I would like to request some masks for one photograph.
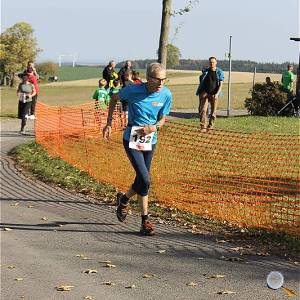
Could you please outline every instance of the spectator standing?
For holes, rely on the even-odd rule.
[[[95,108],[98,109],[105,110],[107,107],[109,103],[110,98],[109,93],[106,89],[107,81],[104,79],[100,79],[98,83],[98,88],[94,93],[92,98],[95,100]]]
[[[121,88],[121,84],[119,79],[115,79],[114,81],[113,79],[113,84],[111,88],[110,89],[109,93],[110,97],[114,94],[119,92]]]
[[[119,77],[121,80],[121,84],[123,87],[126,79],[125,78],[125,73],[128,71],[132,71],[130,72],[134,71],[132,69],[132,65],[131,61],[127,60],[124,65],[119,71],[118,73]]]
[[[142,82],[141,77],[140,79],[140,75],[138,71],[133,71],[132,74],[132,79],[135,85],[136,84],[141,84]]]
[[[146,74],[147,82],[137,85],[133,84],[121,89],[119,93],[112,96],[109,108],[107,123],[103,130],[103,135],[104,139],[109,140],[111,133],[112,117],[115,106],[118,100],[123,101],[128,101],[129,114],[128,115],[128,124],[124,132],[123,139],[123,145],[126,153],[136,173],[134,182],[127,192],[117,194],[117,208],[116,213],[119,221],[123,222],[127,215],[129,207],[129,199],[136,194],[141,207],[141,220],[142,222],[140,232],[143,235],[147,235],[151,236],[155,234],[154,225],[149,221],[148,210],[148,193],[150,185],[150,177],[149,173],[157,139],[158,130],[164,125],[166,117],[169,113],[172,100],[172,95],[169,89],[164,86],[166,78],[166,71],[163,65],[156,63],[148,65]]]
[[[103,73],[103,77],[107,82],[105,88],[108,89],[113,86],[113,80],[117,79],[118,77],[118,75],[116,71],[115,70],[116,62],[114,60],[110,60],[108,65],[104,68]]]
[[[205,69],[202,73],[199,78],[200,83],[196,92],[196,95],[199,96],[199,110],[200,128],[201,132],[205,132],[209,129],[213,128],[215,123],[218,98],[222,95],[222,87],[224,80],[224,73],[221,69],[217,67],[217,59],[214,57],[209,57],[209,68]],[[210,112],[208,127],[206,123],[207,121],[207,117],[208,103],[212,104],[211,105],[211,114]]]
[[[295,80],[295,75],[293,73],[293,67],[290,63],[287,67],[287,70],[283,72],[281,80],[281,82],[284,88],[286,89],[287,93],[292,94],[293,92],[293,84]]]

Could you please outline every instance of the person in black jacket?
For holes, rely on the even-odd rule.
[[[125,80],[126,82],[125,74],[127,71],[131,71],[131,72],[133,71],[132,66],[132,65],[131,61],[127,60],[124,65],[119,71],[118,73],[119,77],[121,80],[122,87],[125,87]]]
[[[115,71],[116,62],[114,60],[110,60],[108,65],[104,68],[103,73],[103,77],[106,81],[107,83],[105,88],[107,89],[111,87],[110,85],[110,81],[112,84],[113,80],[117,79],[117,73]]]

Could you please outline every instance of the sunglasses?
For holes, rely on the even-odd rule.
[[[162,83],[164,82],[168,79],[166,78],[160,78],[149,76],[153,81],[159,83],[157,82]]]

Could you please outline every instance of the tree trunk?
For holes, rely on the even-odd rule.
[[[10,76],[10,87],[14,87],[15,83],[15,73],[13,72]]]
[[[172,0],[163,0],[162,15],[161,28],[159,45],[158,54],[158,62],[166,66],[167,62],[167,48],[169,32],[170,18],[172,10]]]

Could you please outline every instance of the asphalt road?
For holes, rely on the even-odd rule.
[[[285,278],[285,286],[296,291],[298,295],[299,269],[292,263],[274,256],[247,256],[244,261],[227,261],[223,259],[237,255],[230,251],[230,244],[226,243],[221,244],[201,235],[195,235],[183,229],[157,223],[157,235],[153,237],[141,237],[138,233],[140,218],[134,214],[129,217],[125,224],[119,223],[115,216],[114,207],[92,203],[84,196],[70,193],[57,187],[49,186],[39,181],[28,179],[19,171],[7,153],[18,144],[34,139],[33,124],[29,124],[28,136],[18,135],[19,120],[1,118],[1,124],[1,292],[1,299],[5,300],[28,299],[32,300],[67,299],[216,299],[283,299],[288,297],[282,289],[274,291],[266,287],[266,277],[269,272],[276,270],[282,272]],[[72,285],[71,291],[57,291],[56,287],[62,285]],[[215,294],[222,290],[228,290],[236,293],[225,295]],[[90,275],[83,272],[88,269],[98,271]],[[105,267],[105,261],[110,261],[115,267]],[[226,276],[221,278],[208,278],[216,274]],[[143,278],[143,274],[150,274],[150,278]],[[195,282],[196,286],[187,286],[191,282]],[[103,282],[113,282],[108,286]]]

